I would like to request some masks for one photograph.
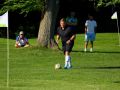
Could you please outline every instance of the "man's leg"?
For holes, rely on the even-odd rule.
[[[85,34],[85,41],[84,50],[86,53],[88,45],[89,41],[89,34],[87,34],[89,33]]]
[[[20,44],[15,43],[15,47],[18,48],[22,47],[19,45]]]
[[[70,52],[66,51],[65,54],[65,64],[64,68],[67,69],[67,68],[71,68],[71,61]]]
[[[93,50],[93,43],[95,39],[95,33],[92,33],[90,36],[90,52],[94,51]]]
[[[94,51],[93,50],[93,41],[90,41],[90,52]]]
[[[86,52],[87,50],[88,45],[88,41],[85,41],[84,51]]]
[[[29,47],[31,45],[27,44],[23,47]]]

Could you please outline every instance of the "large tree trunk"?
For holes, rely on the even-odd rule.
[[[56,46],[56,44],[54,38],[54,32],[56,19],[59,7],[59,0],[47,0],[46,3],[46,7],[44,15],[40,23],[39,31],[38,36],[38,42],[39,46],[46,47],[52,47]]]

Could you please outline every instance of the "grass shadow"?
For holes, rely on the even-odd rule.
[[[120,81],[116,81],[112,82],[115,83],[120,84]]]
[[[75,67],[72,69],[112,69],[110,70],[115,69],[120,69],[120,66],[111,66],[107,67]]]
[[[119,51],[94,51],[94,53],[118,53],[116,54],[120,53]]]
[[[72,50],[72,52],[76,52],[89,53],[114,53],[119,54],[120,52],[120,51],[95,51],[91,52],[89,51],[85,52],[82,50]]]
[[[83,52],[85,51],[76,50],[72,50],[72,52]]]

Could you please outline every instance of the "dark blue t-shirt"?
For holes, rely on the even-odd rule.
[[[58,27],[57,31],[61,38],[62,42],[65,42],[71,38],[75,33],[75,31],[70,28],[72,27],[67,27],[67,25],[64,29],[64,30],[60,27]]]

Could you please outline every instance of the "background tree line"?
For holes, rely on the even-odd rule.
[[[117,10],[119,16],[120,4],[120,0],[81,0],[81,3],[78,3],[79,2],[76,0],[77,1],[73,0],[0,0],[0,16],[8,10],[9,10],[9,24],[10,36],[11,38],[15,38],[15,35],[21,30],[27,32],[27,36],[30,38],[31,37],[38,37],[37,42],[38,40],[38,45],[45,47],[52,47],[56,46],[54,39],[55,29],[57,25],[59,19],[64,16],[67,15],[65,11],[64,11],[65,9],[69,11],[71,10],[70,7],[78,10],[77,13],[80,13],[79,8],[84,8],[85,10],[85,6],[83,7],[79,7],[83,5],[82,4],[86,5],[86,10],[89,8],[93,10],[95,14],[95,17],[98,22],[99,26],[98,27],[98,32],[115,32],[116,26],[116,22],[110,23],[112,22],[110,19],[111,15]],[[0,28],[0,35],[5,36],[3,33],[5,32],[5,28]],[[79,26],[81,27],[78,27],[78,33],[82,33],[83,31],[83,27]],[[83,14],[83,20],[79,20],[83,22],[84,22],[85,19],[87,19],[87,15]],[[81,25],[85,24],[80,22],[79,24]],[[80,4],[78,6],[77,3]],[[70,6],[69,5],[67,4],[70,4]],[[68,8],[67,6],[68,5]],[[74,8],[75,7],[77,8]]]

